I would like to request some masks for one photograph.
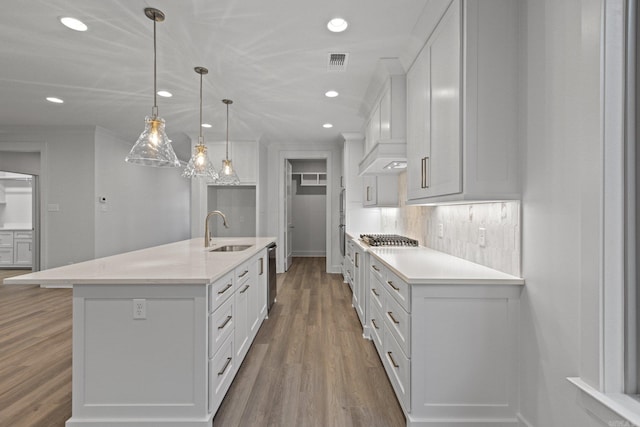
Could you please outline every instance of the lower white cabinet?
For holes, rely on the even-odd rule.
[[[8,230],[4,231],[0,231],[0,267],[23,268],[32,266],[32,251],[33,239],[31,230]]]
[[[433,426],[452,425],[463,427],[496,425],[514,427],[518,426],[517,379],[519,298],[521,287],[496,283],[472,284],[431,281],[429,284],[408,284],[370,253],[369,268],[369,297],[368,322],[370,335],[407,420],[407,426]]]

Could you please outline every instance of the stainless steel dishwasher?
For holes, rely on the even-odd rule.
[[[271,306],[275,303],[276,299],[277,289],[276,266],[276,244],[272,243],[267,247],[268,255],[268,292],[267,296],[268,300],[268,312],[271,311]]]

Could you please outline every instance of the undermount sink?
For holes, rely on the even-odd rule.
[[[210,249],[209,252],[234,252],[243,251],[251,247],[253,245],[224,245],[226,246],[221,246],[216,248]]]

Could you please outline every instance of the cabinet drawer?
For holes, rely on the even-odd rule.
[[[381,314],[381,310],[375,305],[372,305],[371,310],[369,323],[372,331],[371,337],[378,352],[381,358],[383,358],[383,342],[384,320]]]
[[[410,355],[410,316],[398,303],[394,298],[386,298],[385,312],[383,313],[384,319],[386,324],[405,354],[406,355]]]
[[[410,360],[405,355],[386,325],[385,323],[384,336],[385,352],[383,356],[387,372],[398,399],[406,412],[411,412],[410,403]]]
[[[235,312],[234,298],[230,298],[211,314],[209,316],[209,358],[213,357],[227,337],[233,333],[235,322],[234,320]]]
[[[410,304],[410,290],[409,285],[392,272],[386,268],[386,272],[385,287],[389,293],[407,312],[411,313]]]
[[[1,248],[0,246],[0,265],[12,265],[13,263],[13,248]]]
[[[250,270],[251,262],[247,261],[236,268],[234,272],[235,274],[235,278],[236,288],[238,288],[246,282],[250,278],[251,274]]]
[[[383,308],[384,288],[380,280],[376,274],[370,273],[370,299],[371,303],[370,305],[374,306],[381,312]]]
[[[386,268],[382,264],[382,263],[372,256],[370,256],[370,269],[372,276],[376,276],[380,282],[384,282],[384,273],[383,273]]]
[[[8,232],[4,231],[0,232],[0,247],[13,247],[13,232],[9,231]]]
[[[18,239],[32,239],[32,231],[28,230],[26,231],[15,231],[14,234],[14,238]]]
[[[233,379],[235,372],[234,345],[233,334],[231,334],[223,344],[212,360],[209,360],[209,382],[208,386],[209,396],[209,412],[215,412],[220,404]]]
[[[230,272],[209,286],[209,312],[212,312],[218,307],[229,297],[233,294],[234,290],[234,272]]]

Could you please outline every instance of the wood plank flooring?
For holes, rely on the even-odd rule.
[[[405,420],[372,342],[362,338],[362,330],[355,311],[351,306],[351,293],[347,284],[342,283],[341,275],[324,273],[325,258],[295,258],[291,269],[285,275],[279,275],[277,302],[258,334],[229,391],[215,417],[213,425],[222,427],[249,426],[368,426],[392,427],[405,425]]]
[[[278,297],[270,316],[263,325],[214,420],[213,426],[283,426],[377,426],[392,427],[405,425],[405,420],[372,343],[361,336],[362,331],[351,303],[351,294],[347,284],[342,283],[340,275],[325,274],[325,258],[296,258],[290,271],[278,276]],[[34,286],[0,285],[0,427],[62,427],[71,414],[71,341],[72,293],[70,289],[44,289]]]

